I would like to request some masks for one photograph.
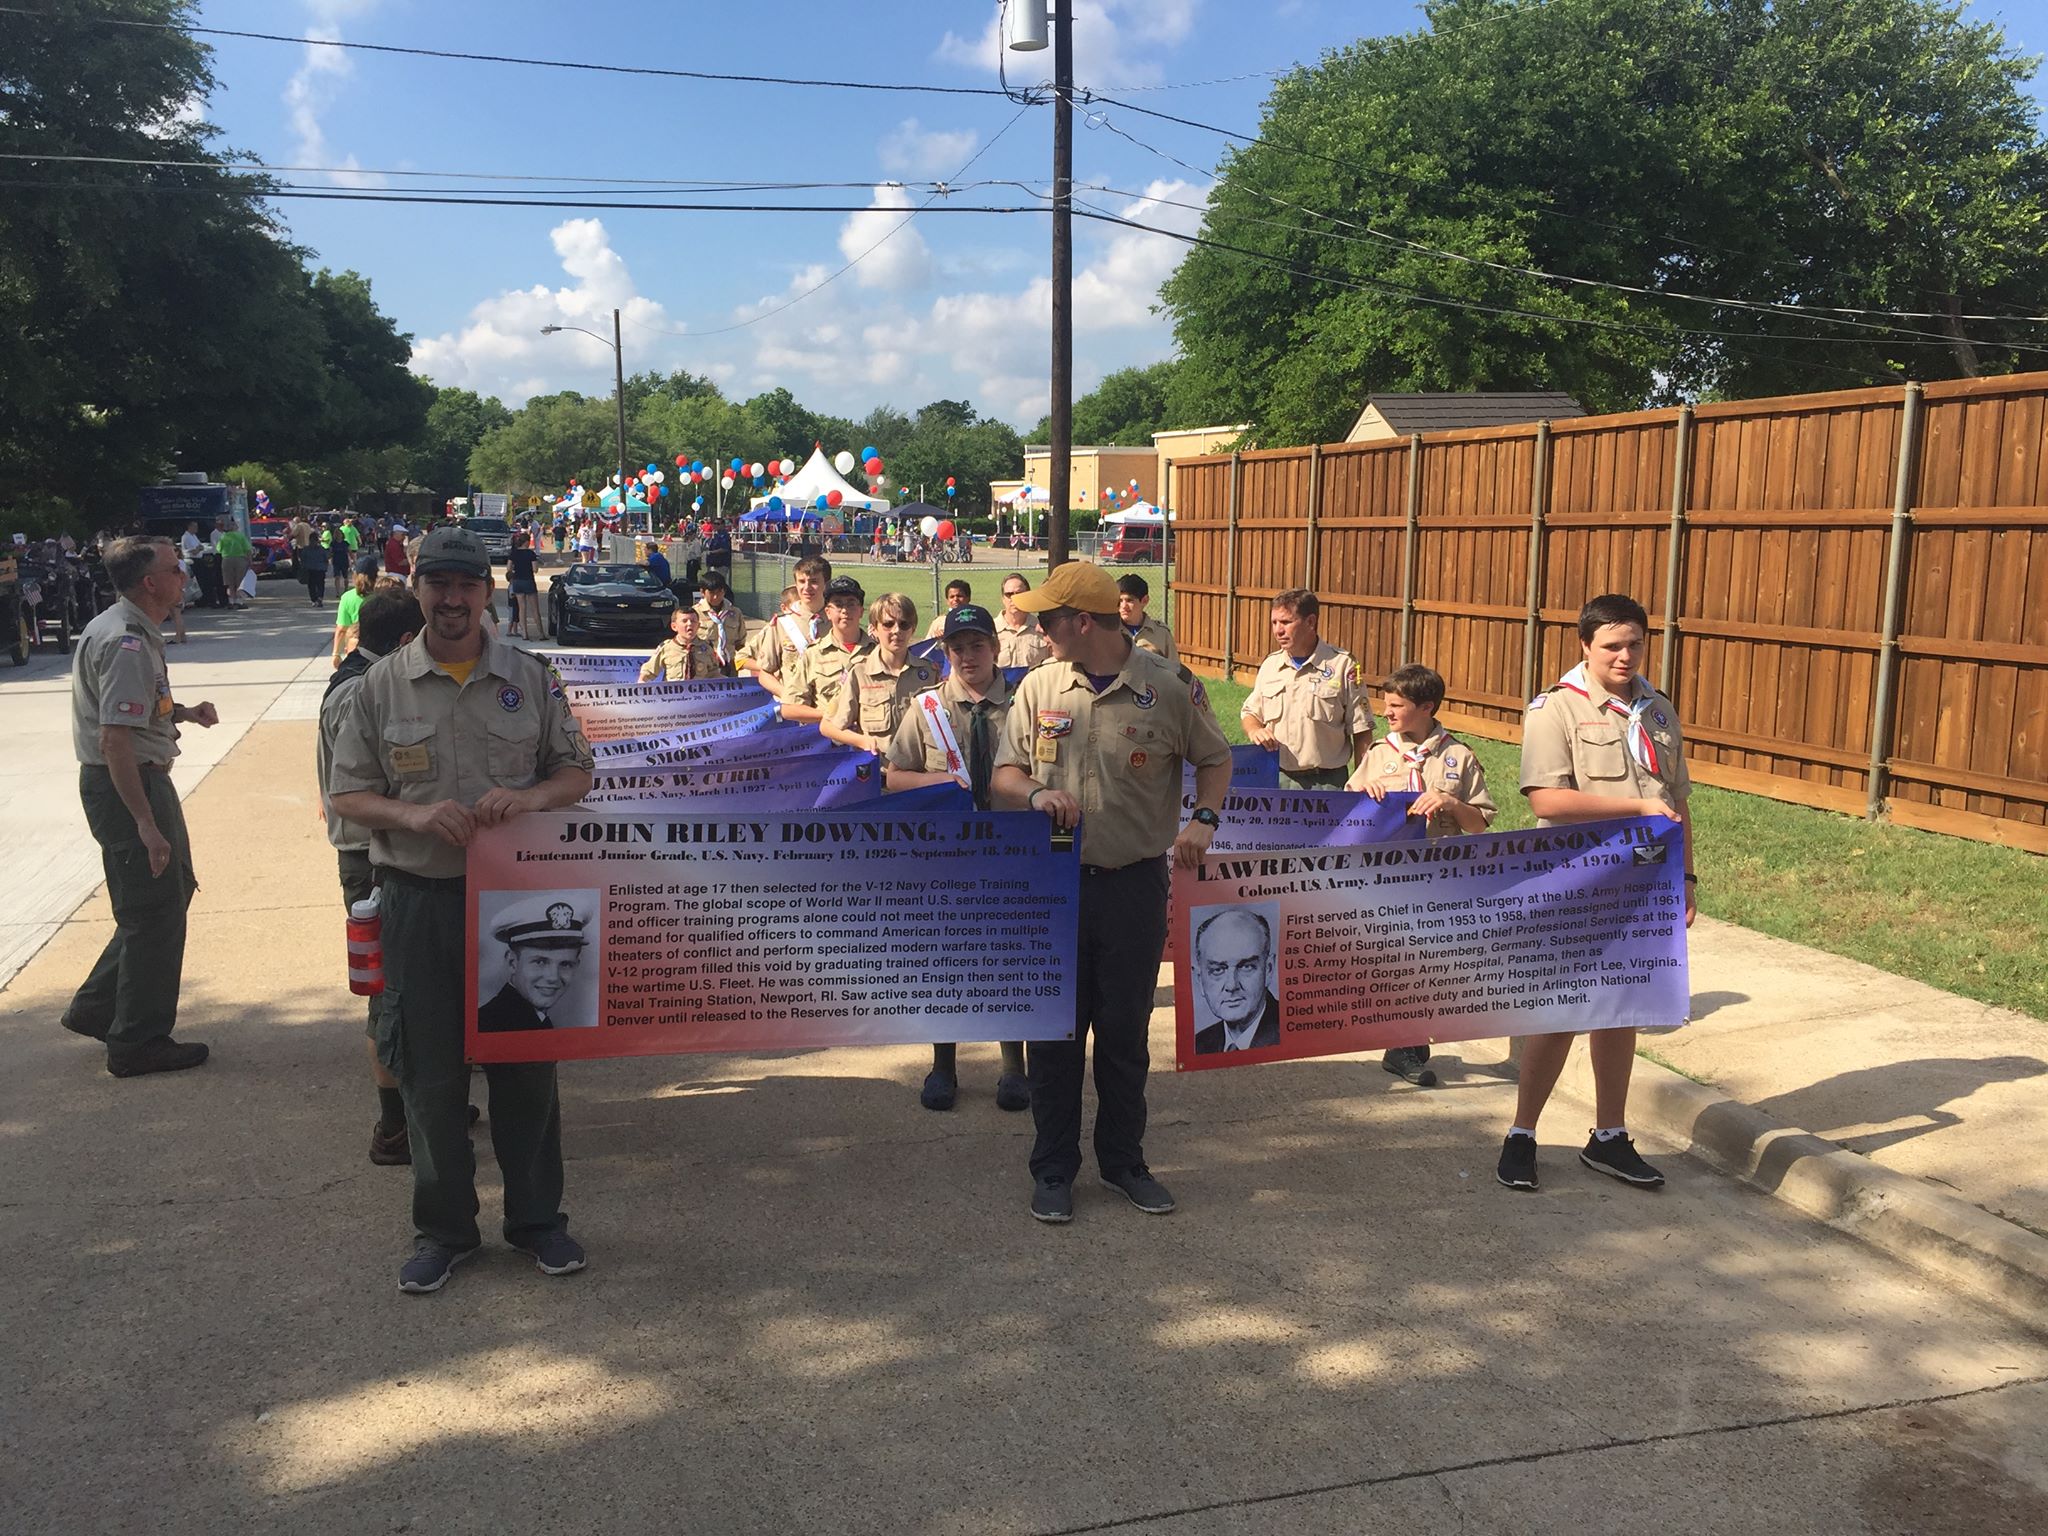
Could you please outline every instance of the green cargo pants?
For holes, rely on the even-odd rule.
[[[469,1128],[469,1070],[465,1060],[465,891],[462,879],[427,880],[387,867],[380,872],[382,943],[386,982],[376,1036],[379,1057],[400,1081],[409,1126],[414,1184],[413,1215],[417,1236],[455,1250],[474,1248],[480,1241],[474,1159]],[[489,1127],[504,1186],[504,1237],[522,1246],[567,1225],[561,1206],[563,1175],[556,1069],[552,1063],[491,1064],[482,1067],[489,1085]]]
[[[83,765],[80,771],[80,795],[90,830],[99,844],[116,929],[65,1013],[66,1027],[107,1040],[110,1058],[172,1034],[175,1027],[187,930],[187,909],[197,886],[182,807],[167,771],[143,767],[140,778],[158,830],[171,846],[171,856],[162,875],[152,875],[138,828],[105,766]]]

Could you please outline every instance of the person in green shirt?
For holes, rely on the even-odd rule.
[[[352,556],[360,550],[361,542],[361,534],[353,520],[344,520],[340,525],[342,535],[346,542]]]
[[[227,523],[217,537],[214,545],[223,565],[223,580],[231,602],[238,606],[244,603],[241,586],[249,568],[254,547],[248,535],[232,523]]]
[[[356,648],[358,637],[358,623],[363,602],[373,588],[373,579],[367,572],[357,571],[350,585],[338,597],[331,664],[338,669],[345,656]]]

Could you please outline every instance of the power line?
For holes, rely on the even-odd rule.
[[[635,202],[579,197],[520,197],[482,193],[470,195],[340,188],[307,188],[288,186],[262,189],[260,197],[351,202],[520,208],[525,207],[596,211],[642,211],[794,214],[809,213],[849,214],[879,211],[870,203],[846,204],[665,202]],[[171,183],[59,182],[0,180],[0,189],[68,192],[157,193],[213,193],[214,188]],[[918,208],[913,213],[1037,214],[1044,210],[1038,205],[960,205],[939,203]]]

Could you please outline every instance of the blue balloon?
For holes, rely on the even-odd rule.
[[[871,445],[863,448],[860,455],[861,462],[864,463],[868,460],[879,456],[875,447]]]
[[[783,510],[783,504],[782,499],[778,496],[771,496],[767,502],[768,509],[772,511],[779,512]]]
[[[814,507],[820,511],[826,510],[829,504],[825,494],[821,493],[814,498]]]
[[[760,488],[764,483],[764,476],[751,476],[752,485],[756,488]]]
[[[956,494],[956,488],[951,486],[945,487],[947,496],[952,499]]]
[[[646,465],[646,472],[650,474],[657,472],[658,467],[656,463],[651,462]]]
[[[738,473],[742,472],[745,467],[744,461],[736,457],[730,461],[730,466],[733,472]]]
[[[701,474],[705,466],[701,460],[693,460],[690,466],[691,470]]]

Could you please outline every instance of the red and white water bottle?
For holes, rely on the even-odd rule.
[[[353,903],[346,926],[350,991],[356,995],[371,996],[380,995],[385,989],[381,939],[380,892],[374,890],[369,898]]]

